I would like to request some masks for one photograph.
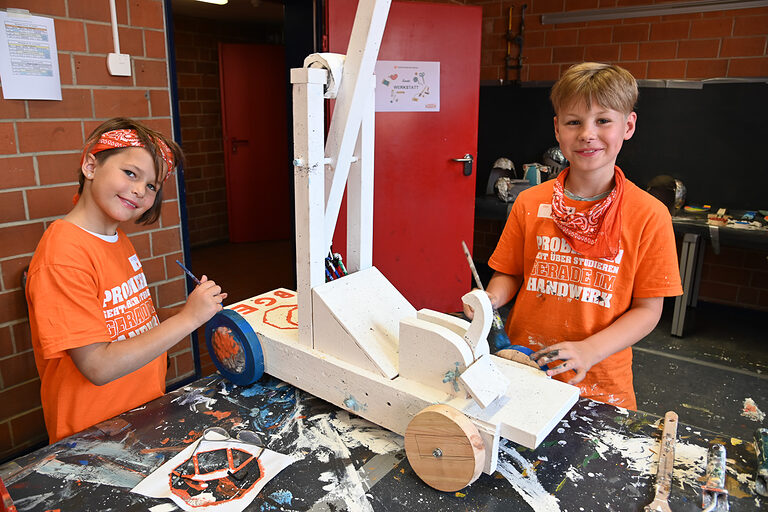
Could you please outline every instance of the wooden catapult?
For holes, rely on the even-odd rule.
[[[499,440],[503,437],[534,450],[577,401],[578,388],[546,377],[540,370],[491,355],[487,340],[493,310],[486,294],[476,290],[461,298],[476,311],[472,322],[428,309],[416,310],[372,263],[374,163],[374,68],[392,0],[360,0],[342,72],[327,141],[324,137],[324,101],[335,96],[328,88],[330,70],[311,66],[312,55],[305,60],[305,67],[290,70],[293,94],[297,292],[281,288],[228,306],[210,321],[206,330],[209,351],[221,374],[236,384],[248,385],[267,373],[405,437],[406,456],[417,474],[429,485],[442,491],[455,491],[472,483],[483,472],[491,474],[496,470]],[[325,260],[337,222],[345,185],[347,189],[347,276],[325,283]]]

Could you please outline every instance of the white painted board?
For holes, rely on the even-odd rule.
[[[383,376],[392,379],[398,374],[398,337],[400,320],[416,316],[416,310],[382,274],[376,267],[371,267],[313,288],[313,304],[323,303],[325,308],[313,310],[314,349],[354,364],[365,358],[377,366]],[[346,331],[355,346],[337,337],[338,327]]]

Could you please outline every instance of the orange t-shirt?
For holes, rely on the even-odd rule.
[[[621,207],[621,235],[618,255],[613,260],[588,258],[575,252],[551,219],[552,180],[522,192],[515,201],[498,244],[488,263],[499,272],[523,278],[507,322],[507,329],[511,342],[536,350],[564,341],[579,341],[608,327],[630,308],[632,299],[678,295],[682,294],[673,228],[669,212],[662,203],[626,180]],[[594,365],[579,384],[581,396],[631,409],[636,409],[632,370],[632,349],[628,347]],[[565,197],[566,206],[581,211],[593,206],[597,201],[575,201]],[[572,370],[553,377],[567,382],[575,375]]]
[[[136,407],[162,395],[165,390],[166,358],[164,354],[138,370],[103,386],[96,386],[79,372],[67,350],[100,342],[118,342],[150,329],[159,324],[140,261],[128,237],[119,229],[115,241],[107,241],[64,220],[56,220],[45,232],[30,263],[26,290],[35,360],[41,380],[41,399],[46,425],[51,443]]]

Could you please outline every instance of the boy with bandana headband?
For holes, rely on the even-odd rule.
[[[652,331],[661,316],[664,297],[682,294],[672,222],[668,210],[662,203],[627,180],[615,162],[624,140],[628,140],[635,132],[637,115],[633,110],[638,94],[636,81],[629,72],[618,66],[586,62],[569,68],[553,87],[550,97],[555,111],[554,130],[561,149],[570,164],[557,178],[522,192],[514,204],[489,265],[496,271],[486,290],[495,308],[516,298],[506,324],[511,343],[529,347],[536,352],[530,356],[541,366],[549,364],[548,376],[579,386],[581,396],[632,409],[637,408],[632,379],[632,345]],[[500,350],[496,355],[507,356],[510,351]]]
[[[45,232],[30,263],[26,290],[34,352],[41,383],[41,397],[46,426],[51,443],[163,395],[165,390],[166,352],[222,309],[221,302],[226,296],[216,284],[204,276],[179,312],[161,323],[157,317],[142,266],[130,241],[118,225],[128,221],[146,224],[154,223],[160,215],[163,185],[182,157],[180,147],[160,134],[130,119],[116,118],[101,124],[87,139],[80,163],[78,191],[73,210],[62,219],[54,221]]]

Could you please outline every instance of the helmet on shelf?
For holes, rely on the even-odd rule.
[[[486,194],[494,194],[494,186],[497,180],[502,177],[515,178],[516,174],[515,166],[511,160],[502,156],[494,162],[491,172],[490,172],[486,188]]]
[[[543,154],[543,164],[550,168],[550,174],[549,178],[554,178],[564,169],[570,164],[563,154],[559,146],[554,146],[547,149]]]
[[[648,182],[647,189],[648,192],[665,204],[671,213],[683,207],[686,197],[686,188],[680,180],[668,175],[657,175]]]

